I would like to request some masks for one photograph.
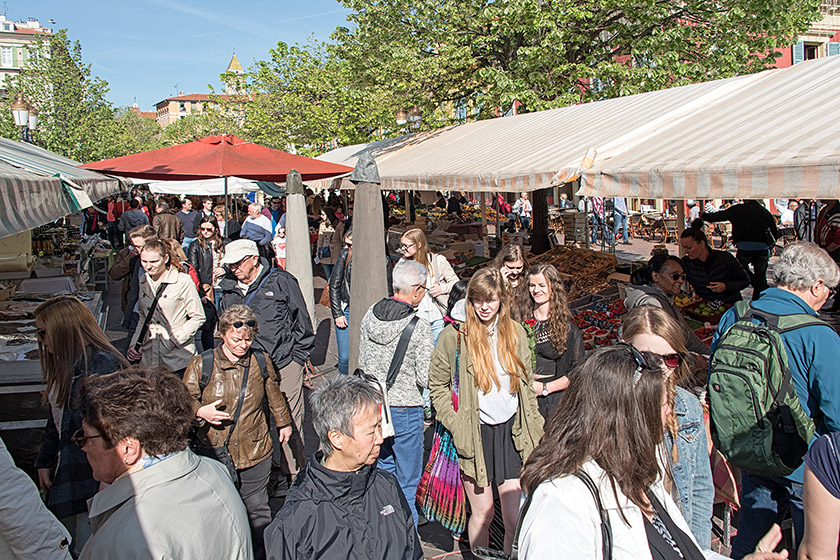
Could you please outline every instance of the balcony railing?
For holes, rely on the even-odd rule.
[[[826,16],[835,16],[840,15],[840,0],[822,0],[820,7],[821,13]]]

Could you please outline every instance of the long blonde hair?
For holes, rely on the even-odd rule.
[[[428,246],[425,234],[420,228],[413,228],[406,231],[401,237],[408,239],[415,244],[416,252],[412,260],[414,260],[425,266],[431,272],[430,252]]]
[[[87,375],[88,359],[86,347],[91,346],[119,357],[125,367],[128,363],[111,343],[97,323],[90,310],[78,298],[67,295],[60,295],[43,302],[34,312],[35,318],[41,323],[50,341],[50,349],[47,350],[39,336],[39,352],[43,378],[46,386],[42,400],[43,404],[48,404],[50,395],[54,396],[56,402],[62,404],[66,403],[71,389],[75,365],[81,358],[84,375]]]
[[[498,299],[500,303],[497,319],[497,353],[499,361],[510,377],[510,393],[517,393],[519,389],[520,377],[524,382],[526,374],[525,365],[518,355],[519,340],[521,328],[510,317],[509,302],[505,295],[504,283],[500,272],[493,268],[485,268],[478,271],[470,280],[467,288],[466,323],[465,340],[469,358],[473,366],[477,386],[486,394],[490,391],[493,385],[500,386],[489,342],[490,334],[487,327],[482,323],[471,302]]]

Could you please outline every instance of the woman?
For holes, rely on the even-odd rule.
[[[684,332],[688,349],[692,352],[708,356],[710,352],[709,347],[698,338],[694,332],[686,323],[680,311],[674,303],[674,297],[680,294],[685,277],[681,260],[677,257],[666,254],[656,254],[649,260],[647,266],[640,269],[634,273],[631,279],[631,284],[627,288],[627,295],[625,299],[625,305],[628,310],[644,305],[656,306],[664,310],[678,322]]]
[[[494,260],[492,266],[498,269],[501,273],[505,283],[507,297],[511,305],[511,313],[514,320],[521,321],[527,318],[517,303],[525,300],[528,296],[528,285],[524,278],[529,267],[522,246],[510,244],[503,247]]]
[[[665,487],[675,499],[695,539],[704,550],[711,547],[711,522],[714,494],[714,490],[703,414],[700,402],[696,396],[679,385],[688,381],[690,375],[683,328],[667,311],[651,306],[641,306],[632,310],[623,317],[622,326],[623,340],[631,344],[639,350],[657,354],[663,359],[670,412],[667,418],[664,444],[660,448],[660,463],[663,467]]]
[[[444,314],[447,308],[448,296],[453,285],[458,281],[458,277],[445,257],[430,251],[425,235],[421,229],[414,228],[405,232],[400,239],[400,251],[403,255],[401,260],[414,260],[425,266],[428,270],[426,293],[417,310],[418,317],[427,319],[431,325],[435,343],[444,327]]]
[[[147,273],[140,278],[139,291],[139,317],[138,326],[131,339],[126,356],[132,361],[140,361],[144,365],[161,365],[182,378],[186,366],[196,353],[194,335],[205,319],[204,311],[195,284],[189,275],[183,272],[177,250],[159,240],[150,240],[140,253],[141,265]],[[157,295],[157,299],[146,333],[142,331]]]
[[[447,310],[444,319],[447,325],[465,321],[465,302],[466,292],[468,284],[468,280],[460,280],[453,285],[450,292],[447,304]]]
[[[344,230],[344,225],[338,218],[332,208],[325,207],[320,211],[321,221],[319,228],[316,254],[324,270],[326,280],[329,281],[334,264],[336,261],[341,248]]]
[[[805,522],[804,535],[799,548],[799,559],[804,560],[836,560],[839,542],[838,529],[840,525],[840,452],[840,431],[820,436],[813,444],[805,456],[804,487],[804,494],[803,498]]]
[[[687,278],[697,295],[708,301],[718,300],[730,304],[742,300],[741,291],[750,285],[749,277],[744,269],[732,254],[727,252],[713,249],[709,246],[705,233],[699,229],[689,228],[684,230],[680,237],[680,243],[685,252],[682,262]]]
[[[549,264],[538,264],[530,269],[528,277],[528,295],[518,306],[526,320],[536,321],[533,327],[536,340],[535,357],[534,387],[536,392],[540,412],[546,420],[558,403],[569,382],[567,374],[584,359],[584,347],[580,330],[573,322],[563,281],[555,267]]]
[[[227,242],[236,240],[240,238],[241,225],[238,220],[235,219],[233,213],[226,213],[224,205],[218,205],[213,208],[213,214],[217,222],[221,237]],[[225,221],[226,214],[228,219]]]
[[[88,308],[74,296],[60,295],[43,303],[34,311],[43,379],[46,386],[42,401],[50,407],[47,425],[36,462],[39,484],[46,497],[47,506],[70,531],[77,554],[91,534],[87,513],[87,502],[99,489],[83,453],[72,444],[72,435],[81,428],[81,417],[78,409],[77,388],[79,381],[88,376],[111,373],[128,365],[117,349],[111,344]]]
[[[249,560],[253,558],[246,511],[227,472],[215,461],[198,457],[186,448],[194,414],[188,390],[178,378],[157,368],[138,366],[113,374],[87,378],[81,386],[79,398],[83,429],[73,436],[74,443],[86,453],[95,478],[106,486],[90,501],[90,512],[94,533],[82,552],[81,560],[160,558]]]
[[[211,372],[204,371],[204,356],[196,356],[190,362],[184,375],[184,383],[189,390],[197,420],[200,424],[197,434],[198,443],[204,447],[223,447],[226,441],[241,484],[239,491],[248,512],[257,559],[264,557],[262,533],[271,520],[267,488],[271,470],[272,439],[269,424],[262,404],[265,398],[277,425],[280,443],[287,442],[292,433],[291,418],[274,367],[266,355],[261,359],[250,349],[258,329],[256,315],[248,306],[234,305],[224,310],[219,319],[221,345],[212,351]],[[244,394],[239,415],[231,427],[233,413],[238,409],[240,396]],[[206,384],[201,383],[203,375],[209,375]],[[249,377],[244,379],[246,369]]]
[[[205,321],[201,328],[201,341],[203,351],[214,347],[214,332],[218,319],[216,311],[220,297],[219,282],[226,272],[219,263],[223,255],[224,242],[221,237],[215,217],[201,217],[198,227],[198,238],[189,246],[187,258],[189,262],[197,272],[199,280],[199,293],[205,314]]]
[[[498,270],[487,268],[478,271],[468,283],[465,324],[446,326],[433,353],[429,376],[431,399],[439,422],[452,433],[471,513],[468,525],[469,540],[472,546],[487,546],[494,505],[491,484],[497,486],[505,528],[504,551],[510,552],[520,501],[519,469],[542,436],[543,420],[537,406],[528,340],[523,328],[511,319],[502,276]],[[452,386],[457,387],[457,410],[453,403]]]
[[[597,493],[612,534],[610,557],[614,560],[653,560],[725,558],[709,550],[701,551],[679,509],[663,486],[657,459],[657,448],[663,442],[664,423],[669,411],[661,358],[651,353],[638,351],[627,343],[597,350],[577,369],[563,398],[563,406],[556,408],[549,421],[541,444],[530,456],[522,472],[522,485],[530,500],[524,512],[518,550],[522,559],[603,559],[602,521],[595,499]],[[782,539],[778,526],[774,526],[747,560],[784,560],[788,553],[758,552],[773,549]],[[583,478],[590,478],[595,488],[589,490]]]

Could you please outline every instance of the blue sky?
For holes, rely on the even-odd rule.
[[[219,76],[226,68],[234,51],[246,70],[256,60],[267,60],[269,50],[279,41],[304,44],[312,37],[325,41],[337,25],[345,25],[348,11],[335,0],[306,0],[299,2],[284,0],[242,0],[236,1],[206,0],[140,0],[129,2],[125,0],[6,0],[6,17],[14,21],[37,18],[43,26],[68,30],[69,39],[80,41],[85,62],[92,65],[92,72],[110,84],[109,100],[119,106],[130,106],[135,100],[143,111],[152,111],[155,103],[180,91],[187,93],[206,93],[208,83],[221,90]]]

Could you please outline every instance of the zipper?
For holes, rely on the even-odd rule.
[[[744,381],[744,383],[749,390],[752,398],[756,421],[760,428],[764,430],[764,422],[763,418],[759,417],[759,413],[760,407],[758,398],[752,386],[748,380],[746,375],[735,369],[719,365],[713,366],[716,371],[723,372],[727,374],[735,375]]]

